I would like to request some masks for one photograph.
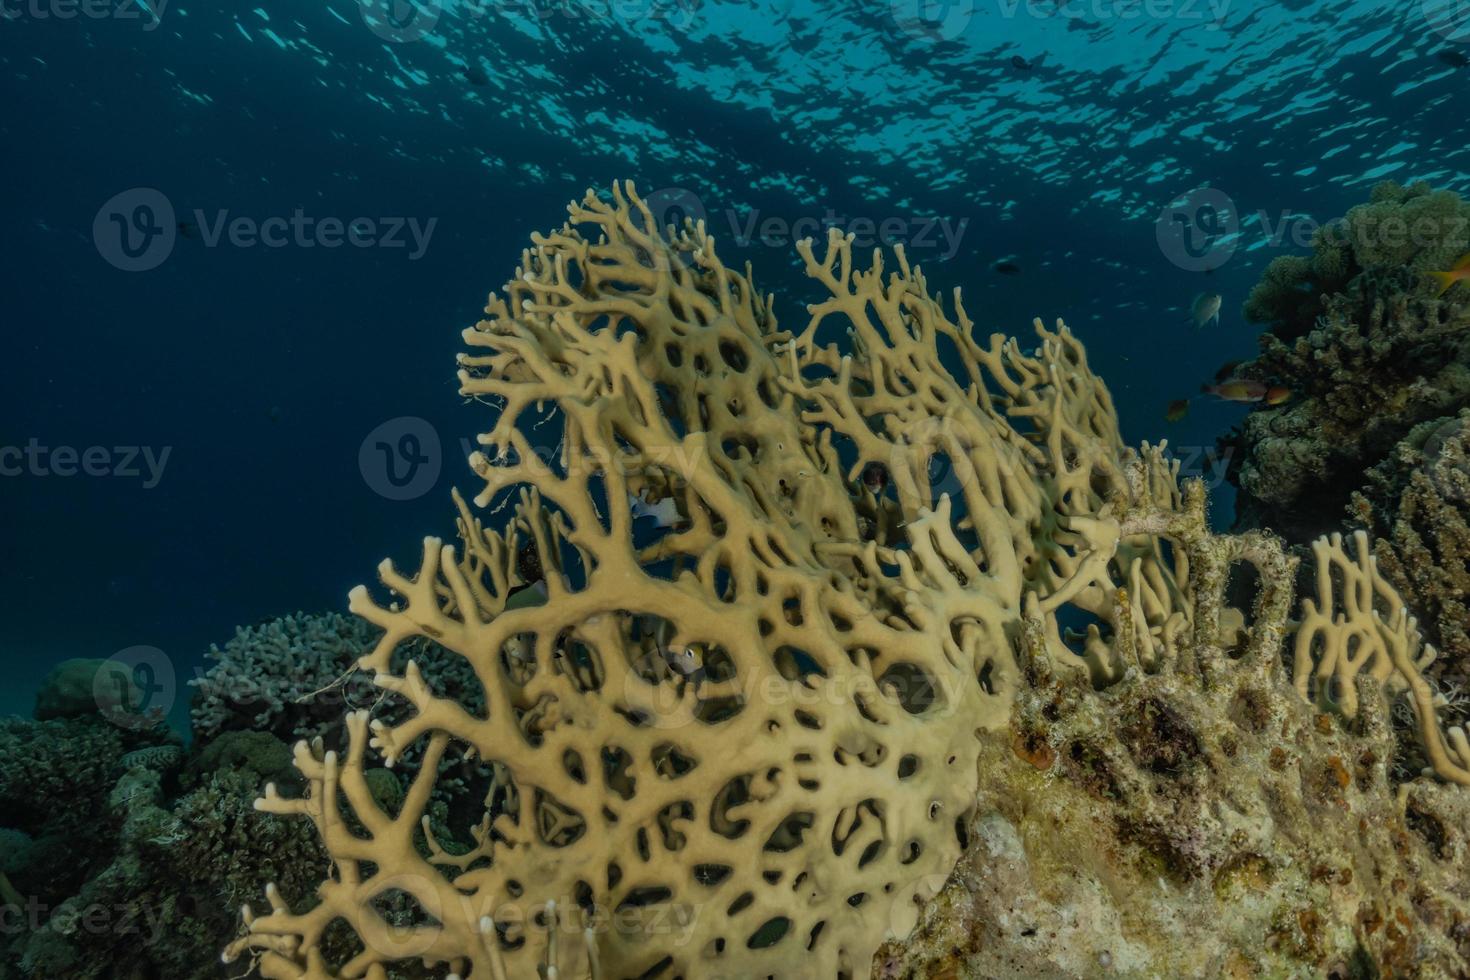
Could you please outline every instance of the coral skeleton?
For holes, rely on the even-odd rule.
[[[302,741],[294,758],[309,787],[298,799],[269,786],[258,808],[313,820],[334,866],[315,897],[268,891],[269,911],[245,914],[245,931],[225,957],[252,956],[266,978],[387,977],[394,963],[416,961],[467,976],[866,977],[883,942],[906,937],[962,857],[982,780],[982,741],[1007,732],[1021,701],[1051,684],[1098,692],[1170,671],[1212,678],[1283,674],[1349,725],[1359,688],[1411,690],[1430,764],[1440,778],[1470,784],[1470,754],[1462,731],[1443,732],[1420,674],[1432,653],[1367,556],[1352,561],[1337,538],[1318,544],[1319,596],[1292,621],[1294,562],[1268,534],[1212,535],[1201,483],[1182,482],[1164,446],[1125,447],[1110,397],[1069,329],[1036,323],[1034,352],[999,334],[980,342],[957,292],[946,303],[896,248],[893,269],[878,251],[865,269],[842,234],[797,244],[807,275],[825,290],[801,330],[784,331],[750,275],[726,268],[701,223],[661,229],[629,184],[587,193],[561,229],[534,238],[515,275],[463,339],[461,393],[499,407],[470,464],[484,483],[471,503],[457,496],[460,544],[426,538],[416,574],[380,565],[388,600],[354,589],[349,608],[383,634],[359,665],[413,710],[388,721],[351,711],[342,754]],[[454,745],[473,755],[488,785],[476,822],[449,835],[425,817],[442,756]],[[394,651],[423,639],[465,660],[485,693],[474,705],[433,689],[415,660],[400,666]],[[379,805],[365,776],[375,755],[391,766],[415,752],[419,764],[399,804]],[[1260,582],[1249,610],[1226,603],[1233,568],[1247,563]],[[342,923],[357,936],[356,956],[329,964],[323,938]],[[474,510],[508,508],[502,528],[487,527]],[[406,898],[411,915],[387,916],[383,905]]]

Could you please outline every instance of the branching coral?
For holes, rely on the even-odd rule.
[[[959,856],[976,793],[981,734],[1005,731],[1020,692],[1061,677],[1087,689],[1166,667],[1211,672],[1228,647],[1262,671],[1275,670],[1290,611],[1292,564],[1267,536],[1211,537],[1198,483],[1182,493],[1160,447],[1124,448],[1110,400],[1069,330],[1035,325],[1041,344],[1031,355],[998,334],[980,344],[956,292],[949,310],[905,258],[860,269],[847,238],[798,245],[808,275],[827,291],[800,332],[783,331],[749,276],[726,268],[701,225],[661,233],[633,191],[615,187],[610,201],[589,193],[560,230],[537,237],[503,296],[493,295],[461,358],[461,391],[499,408],[470,463],[485,483],[474,504],[510,515],[503,531],[487,527],[459,497],[461,547],[427,538],[416,576],[380,566],[389,602],[354,589],[350,608],[384,633],[360,664],[414,711],[391,721],[351,713],[345,755],[301,743],[295,758],[310,787],[302,799],[268,791],[261,808],[313,819],[337,870],[302,912],[277,892],[228,955],[254,952],[265,977],[383,976],[385,964],[414,957],[472,977],[528,976],[552,963],[569,975],[863,976],[884,936],[903,936]],[[467,745],[491,785],[478,824],[451,836],[420,819],[449,746]],[[481,706],[434,691],[419,665],[394,653],[426,638],[469,665],[485,695]],[[379,806],[364,775],[370,749],[392,763],[420,750],[424,760],[400,804]],[[1241,560],[1256,568],[1262,585],[1249,622],[1223,603],[1227,579]],[[361,950],[345,964],[326,963],[322,936],[338,920],[358,935]],[[511,601],[531,566],[544,576],[545,604]],[[379,908],[406,895],[418,917],[392,928]],[[634,524],[651,507],[661,516],[651,538]],[[550,425],[560,439],[544,456],[533,440]]]
[[[1368,471],[1364,490],[1353,495],[1349,520],[1372,535],[1374,552],[1383,574],[1420,616],[1423,632],[1441,653],[1428,672],[1446,693],[1470,692],[1470,407],[1455,417],[1435,419],[1416,426],[1386,459]]]
[[[317,736],[329,719],[334,720],[343,713],[339,699],[323,697],[324,692],[340,687],[348,703],[369,703],[376,693],[365,677],[351,675],[356,659],[373,644],[375,633],[366,623],[336,614],[316,616],[299,613],[247,628],[239,628],[223,649],[213,645],[207,655],[215,663],[202,676],[188,682],[194,689],[190,712],[194,737],[207,741],[227,731],[244,729],[269,732],[289,741]]]
[[[209,742],[226,735],[269,733],[289,743],[325,736],[333,748],[343,710],[367,710],[385,721],[397,721],[409,713],[406,703],[375,686],[358,664],[363,654],[373,649],[380,633],[361,620],[335,614],[315,615],[299,613],[238,630],[224,648],[211,647],[208,657],[216,663],[200,677],[188,682],[194,690],[191,707],[192,734],[198,743]],[[452,691],[473,710],[484,710],[476,678],[463,659],[447,655],[426,638],[396,650],[395,670],[411,657],[431,671],[437,691]],[[444,770],[455,764],[446,759]]]
[[[1435,660],[1435,649],[1424,646],[1415,621],[1396,592],[1379,573],[1365,532],[1355,534],[1356,561],[1348,556],[1339,535],[1315,542],[1317,598],[1302,600],[1303,616],[1294,636],[1295,678],[1299,693],[1352,718],[1359,709],[1356,679],[1362,672],[1387,685],[1390,691],[1408,692],[1424,745],[1435,773],[1460,784],[1470,785],[1470,744],[1462,727],[1451,727],[1447,736],[1442,733],[1437,714],[1436,693],[1421,673]]]

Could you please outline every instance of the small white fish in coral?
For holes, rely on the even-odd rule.
[[[523,666],[534,664],[535,660],[534,650],[527,634],[517,634],[509,639],[506,644],[505,650],[510,659]]]
[[[681,650],[670,650],[668,656],[671,666],[685,676],[690,677],[703,669],[703,656],[691,646],[687,646]]]
[[[653,519],[659,528],[670,528],[684,520],[678,510],[676,501],[672,497],[664,498],[651,505],[630,492],[629,505],[634,519],[649,518]]]

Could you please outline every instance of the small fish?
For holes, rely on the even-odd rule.
[[[995,263],[992,267],[994,271],[1000,274],[1010,276],[1020,275],[1022,271],[1020,266],[1014,262],[1009,260],[1002,260]]]
[[[1255,380],[1234,378],[1217,384],[1201,386],[1202,394],[1208,394],[1225,401],[1240,403],[1263,403],[1274,406],[1281,404],[1291,397],[1290,389],[1280,385],[1274,385]]]
[[[514,609],[527,608],[544,605],[548,594],[547,587],[544,579],[540,579],[533,583],[517,587],[511,590],[504,605],[504,611],[508,612]]]
[[[672,497],[664,498],[653,504],[647,503],[635,495],[629,493],[629,505],[634,519],[651,518],[660,529],[673,527],[683,520],[678,510],[676,502]]]
[[[682,651],[674,650],[669,650],[666,657],[667,661],[673,668],[686,677],[692,677],[703,669],[703,657],[692,645],[685,647]]]
[[[1443,62],[1457,68],[1462,68],[1470,65],[1470,58],[1460,51],[1451,49],[1446,49],[1438,52],[1438,58]]]
[[[1470,281],[1470,253],[1466,253],[1457,260],[1449,271],[1430,271],[1425,274],[1434,278],[1438,285],[1437,295],[1442,295],[1452,287],[1456,282],[1465,281]]]
[[[471,65],[464,67],[461,71],[462,75],[470,85],[477,87],[483,87],[489,84],[489,78],[486,72],[478,65]]]
[[[1011,58],[1010,62],[1013,67],[1022,71],[1030,71],[1034,66],[1034,62],[1027,61],[1025,58],[1019,55],[1016,55]]]
[[[1190,399],[1182,399],[1170,402],[1166,410],[1165,417],[1167,422],[1176,422],[1181,420],[1188,414],[1190,403]]]
[[[530,634],[516,634],[506,641],[505,651],[509,659],[518,665],[527,666],[534,664],[536,660],[533,645],[529,638]]]
[[[1222,296],[1217,293],[1201,293],[1192,302],[1189,320],[1192,320],[1197,328],[1201,328],[1212,321],[1217,327],[1219,322],[1219,315],[1222,304]]]

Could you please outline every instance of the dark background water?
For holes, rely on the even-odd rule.
[[[64,475],[34,465],[0,479],[4,520],[0,654],[10,673],[0,711],[29,712],[32,689],[56,661],[144,644],[164,650],[182,682],[234,628],[297,610],[339,609],[385,554],[412,564],[423,534],[453,534],[449,486],[473,486],[457,442],[489,427],[488,410],[457,397],[452,361],[488,293],[512,274],[530,232],[560,224],[566,201],[616,178],[695,195],[732,267],[749,260],[789,326],[815,296],[789,245],[735,242],[730,219],[897,218],[935,288],[961,285],[980,329],[1027,335],[1031,316],[1066,317],[1111,385],[1129,441],[1166,437],[1194,457],[1244,413],[1240,407],[1197,401],[1185,422],[1166,426],[1162,408],[1256,345],[1239,307],[1267,260],[1293,249],[1248,220],[1231,259],[1208,276],[1178,267],[1158,245],[1154,223],[1173,198],[1202,186],[1224,190],[1242,215],[1338,217],[1383,176],[1464,187],[1466,69],[1442,57],[1470,47],[1429,23],[1416,3],[1220,3],[1220,12],[1181,0],[1168,16],[1124,16],[1142,4],[974,5],[959,30],[929,37],[887,3],[720,2],[609,13],[512,4],[444,7],[424,41],[386,42],[348,1],[235,9],[175,0],[153,22],[104,6],[105,17],[63,16],[64,0],[4,4],[0,68],[5,84],[1,286],[6,342],[0,447],[104,447],[109,465],[125,462],[127,446],[170,455],[155,487],[139,477]],[[315,220],[411,218],[433,228],[421,257],[409,247],[244,247],[205,239],[219,217],[289,218],[298,210]],[[359,450],[372,429],[404,415],[424,418],[443,439],[444,472],[412,500],[387,500],[359,470]],[[150,271],[122,272],[93,222],[108,201],[143,188],[158,190],[189,229]],[[1205,289],[1225,295],[1222,323],[1200,331],[1181,323],[1191,296]],[[954,254],[922,233],[932,218],[966,223]],[[1230,496],[1222,487],[1214,511],[1228,521]],[[1006,258],[1020,274],[993,271]]]

